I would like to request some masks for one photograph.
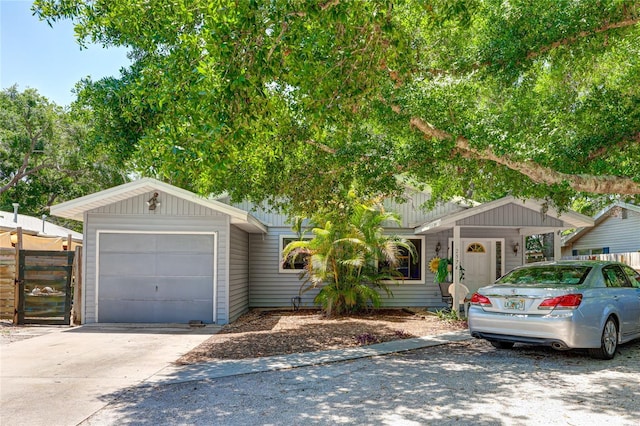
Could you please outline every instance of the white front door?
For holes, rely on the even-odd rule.
[[[471,295],[481,287],[491,284],[498,276],[502,275],[504,267],[500,259],[503,259],[503,246],[502,239],[477,239],[461,238],[460,263],[464,270],[464,277],[460,282],[466,286],[469,290]],[[498,267],[501,270],[497,271]]]

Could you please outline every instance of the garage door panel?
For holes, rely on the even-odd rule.
[[[137,253],[144,252],[155,252],[155,248],[157,244],[157,234],[140,234],[118,233],[111,234],[109,233],[104,233],[100,235],[100,252],[114,252],[118,253],[127,252]]]
[[[156,284],[158,288],[159,297],[162,299],[167,298],[173,299],[190,300],[205,299],[212,300],[213,296],[213,285],[210,277],[157,277]]]
[[[150,279],[147,277],[127,277],[126,280],[121,277],[104,277],[100,280],[99,289],[100,299],[110,300],[121,299],[151,299],[156,287],[155,279]]]
[[[152,253],[122,254],[109,253],[107,254],[102,254],[99,259],[100,275],[103,276],[152,276],[156,275],[156,255]]]
[[[192,320],[201,320],[208,323],[213,321],[213,271],[215,251],[213,235],[183,234],[129,234],[121,233],[113,234],[105,233],[100,236],[98,296],[98,322],[145,322],[149,323],[186,322]],[[122,251],[113,250],[114,245],[122,248]]]
[[[172,234],[170,235],[158,235],[156,241],[156,251],[159,253],[175,253],[179,252],[186,253],[210,253],[213,249],[213,235],[192,235]]]
[[[211,279],[206,277],[175,277],[169,278],[161,277],[157,277],[153,279],[140,278],[132,278],[123,283],[122,280],[116,277],[105,278],[100,284],[100,300],[142,300],[162,302],[163,301],[183,301],[187,302],[195,300],[207,300],[211,301],[213,297],[213,291]],[[126,288],[126,294],[123,294],[123,288]]]
[[[172,255],[168,254],[157,254],[157,261],[158,259],[156,274],[160,276],[182,276],[186,275],[197,276],[211,276],[213,272],[213,259],[211,254],[200,254],[196,255],[182,254],[176,254]]]
[[[199,320],[209,324],[212,320],[212,315],[210,303],[205,302],[181,301],[172,301],[166,302],[161,305],[153,305],[144,300],[113,300],[112,303],[106,303],[99,313],[101,322],[120,322],[143,323],[186,323],[192,320]]]

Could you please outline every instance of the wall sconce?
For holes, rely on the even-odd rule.
[[[156,192],[146,203],[150,211],[153,210],[154,210],[161,205],[160,201],[158,199],[158,195],[160,195]]]
[[[438,255],[441,249],[441,245],[439,241],[438,241],[435,247],[435,251],[436,255]]]
[[[518,242],[516,242],[513,246],[514,257],[515,255],[516,257],[518,253],[520,248]]]

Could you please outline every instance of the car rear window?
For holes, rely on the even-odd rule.
[[[546,266],[526,267],[514,270],[502,277],[496,282],[499,284],[524,284],[533,283],[563,285],[578,285],[583,283],[591,268],[588,266],[560,266],[554,265],[552,266]]]

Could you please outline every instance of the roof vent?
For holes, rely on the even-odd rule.
[[[14,223],[18,223],[18,213],[19,203],[12,203],[12,205],[14,209],[14,220],[13,218]]]

